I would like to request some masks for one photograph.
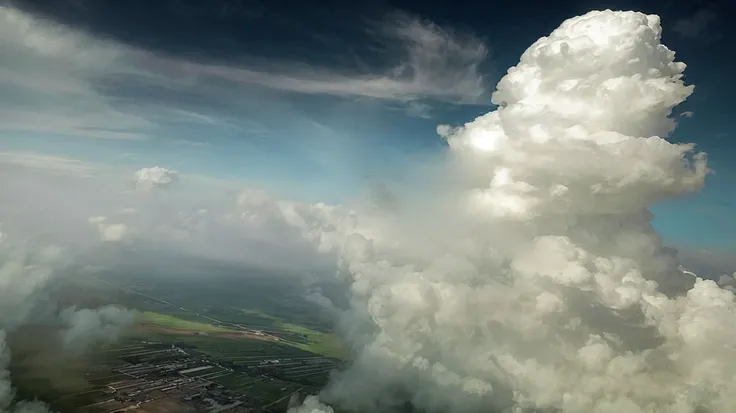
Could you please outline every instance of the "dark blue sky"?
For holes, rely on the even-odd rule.
[[[61,79],[50,84],[67,94],[54,101],[34,80],[29,94],[17,83],[0,83],[1,109],[28,109],[13,120],[44,114],[43,121],[30,121],[35,127],[3,126],[1,149],[43,151],[84,160],[135,167],[157,164],[199,174],[258,183],[282,193],[308,199],[342,200],[367,181],[410,182],[417,177],[416,166],[441,156],[444,144],[435,132],[437,124],[462,124],[492,109],[489,94],[496,82],[530,44],[559,25],[565,19],[595,9],[628,9],[660,14],[664,28],[663,42],[688,64],[686,81],[697,86],[693,97],[675,110],[693,112],[693,117],[683,117],[672,140],[695,143],[708,154],[715,172],[701,196],[655,207],[657,226],[672,243],[736,249],[736,221],[732,218],[736,197],[736,174],[733,106],[734,30],[730,24],[735,12],[733,1],[563,1],[483,2],[459,0],[438,2],[400,1],[340,2],[336,1],[106,0],[27,0],[8,3],[37,20],[73,29],[74,35],[47,30],[40,33],[58,41],[53,50],[2,60],[10,73],[28,74],[27,79]],[[414,65],[401,65],[417,39],[398,36],[390,23],[403,19],[430,21],[457,37],[457,48],[447,47],[448,60],[418,54]],[[385,74],[403,68],[395,79],[420,78],[422,82],[387,82]],[[19,51],[28,44],[6,40],[1,50]],[[69,122],[70,113],[87,113],[85,121]],[[486,45],[486,59],[475,53],[477,44]],[[344,76],[333,85],[327,74]],[[477,78],[485,79],[485,87],[473,87]],[[230,68],[256,68],[258,74]]]

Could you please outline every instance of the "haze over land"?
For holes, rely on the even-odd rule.
[[[736,405],[736,310],[731,273],[707,274],[711,281],[683,271],[676,255],[652,226],[651,205],[700,192],[709,172],[706,155],[692,145],[667,141],[677,124],[672,111],[694,92],[684,79],[686,67],[662,41],[662,23],[657,15],[605,10],[571,18],[530,46],[497,85],[491,101],[497,108],[462,125],[439,125],[436,133],[448,142],[440,162],[414,167],[427,177],[408,191],[379,191],[345,204],[286,200],[267,191],[153,165],[133,170],[72,161],[51,155],[8,152],[0,158],[0,204],[0,412],[46,412],[44,404],[14,399],[5,336],[25,324],[51,319],[60,326],[59,345],[79,349],[115,336],[119,329],[135,324],[136,312],[116,306],[58,308],[46,300],[55,278],[117,269],[124,285],[127,270],[215,283],[225,282],[206,269],[210,263],[229,266],[244,277],[272,277],[303,291],[304,299],[321,307],[333,318],[350,356],[346,367],[333,375],[324,390],[289,409],[291,413],[331,412],[333,408],[370,412],[411,408],[427,412],[700,413],[730,413]],[[87,45],[93,54],[110,47],[112,60],[130,64],[128,47],[111,41],[104,48],[83,32],[38,19],[17,9],[1,6],[2,20],[26,31],[24,47],[46,57],[62,53],[69,44]],[[415,29],[457,52],[451,33],[422,20],[402,20],[408,37]],[[457,79],[462,96],[483,96],[482,84],[472,82],[476,67]],[[443,77],[429,95],[455,99],[454,87]],[[388,82],[401,92],[414,95],[424,79],[419,73],[415,83]],[[347,303],[337,303],[322,288],[344,286]],[[393,91],[374,79],[373,99]],[[472,41],[477,53],[485,54],[482,44]]]

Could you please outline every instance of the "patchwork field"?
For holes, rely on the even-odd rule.
[[[345,353],[335,335],[329,331],[329,323],[297,294],[289,292],[287,285],[260,279],[235,280],[233,285],[212,283],[197,285],[165,282],[155,279],[127,279],[123,286],[115,279],[94,276],[69,278],[59,285],[54,298],[61,306],[93,307],[108,304],[116,304],[139,311],[139,319],[115,343],[97,346],[83,355],[73,357],[58,350],[58,328],[49,325],[29,327],[15,333],[12,338],[14,355],[11,371],[20,397],[26,399],[37,398],[48,403],[59,413],[72,412],[153,411],[188,412],[197,404],[186,400],[199,390],[156,384],[156,379],[135,379],[136,371],[155,371],[159,367],[186,360],[187,367],[177,373],[179,377],[220,385],[223,389],[247,396],[248,403],[270,413],[284,412],[292,396],[316,393],[325,384],[330,372],[338,368]],[[109,389],[121,386],[144,390],[147,398],[136,407],[135,398],[125,402]],[[232,406],[222,411],[238,412],[241,407]],[[167,391],[152,399],[160,387]]]

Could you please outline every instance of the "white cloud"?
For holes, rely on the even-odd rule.
[[[252,71],[202,67],[201,71],[246,83],[252,83],[273,88],[302,93],[362,97],[407,101],[424,98],[429,98],[464,103],[478,103],[486,92],[482,65],[487,57],[487,49],[481,40],[469,35],[459,36],[427,21],[423,21],[404,15],[396,15],[388,20],[375,36],[397,49],[397,64],[382,74],[346,74],[325,68],[313,67],[302,68],[297,71],[281,68],[270,71]]]
[[[143,138],[140,129],[152,126],[144,117],[124,112],[115,107],[110,100],[100,89],[98,83],[104,80],[104,76],[117,74],[130,68],[125,58],[131,51],[116,43],[98,39],[86,34],[25,13],[4,4],[0,9],[0,48],[4,57],[0,65],[0,90],[2,94],[0,101],[0,131],[24,131],[113,138]]]
[[[680,116],[686,118],[692,118],[695,114],[694,112],[690,111],[685,111],[681,113]]]
[[[736,254],[728,250],[715,250],[701,249],[685,246],[677,246],[677,257],[687,268],[699,274],[704,274],[709,276],[709,278],[716,279],[720,275],[724,273],[731,273],[736,267]]]
[[[128,234],[128,230],[126,224],[104,224],[100,229],[100,234],[102,239],[106,241],[117,242],[124,240]]]
[[[66,327],[61,333],[62,340],[66,349],[77,351],[84,350],[87,346],[101,341],[110,342],[115,341],[121,330],[133,324],[137,316],[137,312],[113,305],[109,305],[94,309],[70,307],[63,309],[60,313],[59,317]]]
[[[263,61],[253,66],[237,66],[217,65],[170,59],[164,59],[148,54],[141,55],[140,60],[147,68],[166,73],[168,78],[175,79],[212,79],[231,81],[234,87],[246,87],[255,85],[272,89],[296,93],[330,95],[342,97],[369,98],[397,101],[410,101],[427,98],[458,103],[479,103],[486,97],[487,88],[483,66],[488,54],[487,48],[481,39],[469,33],[459,33],[441,27],[431,22],[400,13],[395,13],[388,17],[371,32],[377,41],[383,43],[387,56],[393,57],[387,69],[355,72],[288,61]]]
[[[718,15],[710,9],[700,9],[693,15],[687,18],[680,19],[674,23],[674,30],[682,36],[690,38],[701,38],[706,35],[711,25],[718,19]]]
[[[44,169],[56,173],[66,174],[89,177],[100,171],[102,167],[83,161],[52,155],[28,152],[0,152],[0,165],[13,166],[28,168]]]
[[[374,35],[397,55],[397,63],[391,68],[380,74],[349,74],[326,68],[303,66],[296,67],[286,62],[264,70],[255,70],[244,68],[187,64],[179,69],[192,73],[220,77],[242,83],[252,84],[299,93],[362,97],[396,100],[412,100],[422,98],[432,98],[464,103],[477,103],[486,93],[485,77],[482,66],[489,52],[482,40],[469,34],[458,34],[429,22],[406,15],[397,13],[386,19]]]
[[[155,166],[150,168],[143,168],[135,172],[135,184],[138,189],[146,190],[150,190],[158,188],[165,188],[175,183],[180,179],[177,171],[170,169]]]
[[[126,240],[130,234],[128,228],[125,224],[117,223],[109,223],[107,217],[101,216],[94,216],[87,219],[91,225],[97,226],[101,240],[109,242],[120,242]]]
[[[734,274],[724,274],[720,276],[717,282],[719,286],[727,287],[733,287],[736,282],[736,273],[732,273]]]
[[[411,102],[407,105],[406,112],[412,116],[427,119],[431,118],[431,108],[429,105],[419,102]]]
[[[405,202],[390,215],[361,210],[351,219],[336,220],[334,226],[308,227],[306,236],[339,251],[340,274],[351,283],[351,309],[345,314],[344,331],[357,355],[346,372],[337,375],[319,397],[349,410],[388,410],[408,399],[421,411],[558,411],[567,413],[731,411],[736,400],[736,346],[736,302],[733,294],[710,281],[685,276],[650,224],[649,205],[700,190],[707,172],[704,154],[687,163],[692,147],[666,141],[673,128],[672,109],[693,92],[681,79],[686,65],[674,61],[674,53],[659,43],[661,31],[659,17],[642,13],[602,11],[570,19],[531,46],[498,85],[493,98],[500,108],[458,128],[442,128],[460,170],[455,189],[438,188],[435,198],[421,203]],[[691,280],[687,293],[670,296],[662,292],[663,282],[674,276]],[[290,411],[330,411],[314,397]]]
[[[139,248],[143,250],[159,249],[178,254],[273,269],[284,274],[297,274],[302,269],[316,265],[324,268],[328,259],[315,257],[314,248],[300,238],[299,232],[279,219],[270,218],[274,213],[283,214],[272,209],[277,205],[295,221],[302,212],[289,204],[282,204],[265,195],[259,205],[254,191],[240,197],[241,207],[237,202],[242,186],[232,182],[185,174],[180,176],[170,169],[159,167],[144,168],[136,172],[111,168],[89,175],[59,173],[57,168],[16,168],[10,169],[4,175],[13,179],[0,179],[0,221],[5,223],[4,228],[11,233],[25,233],[30,238],[40,237],[73,248],[80,253],[105,242],[110,249]],[[134,190],[130,186],[131,181],[136,184]],[[68,163],[75,164],[75,160],[67,159]],[[281,259],[285,253],[290,259]]]
[[[296,407],[292,408],[287,411],[290,413],[332,413],[335,411],[330,407],[322,404],[316,396],[307,396],[307,397],[302,404]]]

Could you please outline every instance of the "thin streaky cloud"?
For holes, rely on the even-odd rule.
[[[161,55],[66,26],[8,6],[0,6],[0,48],[3,58],[0,62],[0,132],[28,132],[71,136],[119,139],[142,139],[155,135],[157,127],[167,118],[187,116],[191,121],[212,125],[225,120],[218,118],[219,114],[201,112],[173,99],[169,102],[154,102],[142,91],[135,99],[135,105],[127,104],[133,98],[117,95],[129,86],[154,85],[175,91],[194,93],[206,100],[249,99],[249,92],[254,87],[270,90],[310,95],[325,95],[346,98],[366,98],[404,103],[427,99],[457,103],[480,103],[488,93],[482,69],[488,53],[482,40],[468,33],[460,34],[405,14],[394,14],[385,19],[371,34],[385,46],[383,68],[350,72],[285,60],[264,60],[254,56],[238,56],[238,62],[259,62],[248,64],[215,64],[205,61],[194,61]],[[416,115],[416,106],[411,106],[408,113]]]
[[[91,177],[103,170],[102,166],[76,159],[53,155],[30,152],[14,151],[0,152],[0,165],[38,169],[60,174],[77,176],[82,177]]]
[[[712,24],[716,22],[719,16],[714,11],[707,9],[700,9],[693,15],[689,17],[680,19],[674,23],[674,30],[683,37],[692,38],[702,38],[707,35]]]
[[[204,76],[230,80],[236,83],[251,84],[274,89],[299,93],[332,95],[346,97],[365,97],[379,99],[406,101],[429,98],[456,103],[479,103],[488,93],[483,67],[489,51],[481,39],[468,33],[459,34],[426,21],[401,13],[395,13],[383,21],[378,30],[368,31],[377,39],[392,49],[389,54],[395,56],[395,62],[389,69],[374,73],[344,73],[334,69],[287,62],[273,62],[262,64],[263,68],[252,68],[205,64],[172,60],[164,62],[156,58],[155,64],[166,66],[166,71],[184,76]]]

